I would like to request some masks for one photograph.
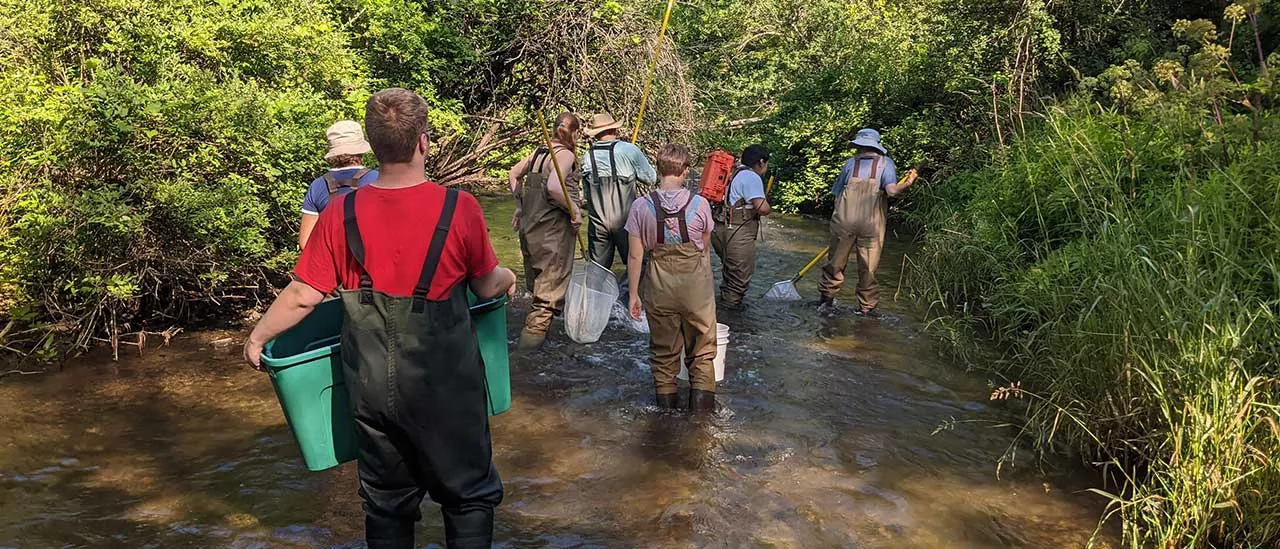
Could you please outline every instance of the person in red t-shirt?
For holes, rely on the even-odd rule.
[[[366,105],[366,132],[382,168],[378,181],[345,195],[323,211],[294,271],[296,280],[287,286],[255,327],[245,345],[245,360],[258,369],[264,344],[299,323],[330,291],[339,290],[344,310],[342,357],[345,377],[356,420],[360,490],[366,516],[366,538],[370,549],[414,548],[414,524],[420,517],[419,505],[426,494],[441,505],[448,547],[488,547],[492,544],[494,507],[502,500],[502,483],[492,462],[483,365],[469,315],[467,288],[484,300],[514,289],[515,273],[498,265],[479,203],[472,195],[425,181],[424,163],[428,145],[427,104],[411,91],[395,88],[376,93]]]

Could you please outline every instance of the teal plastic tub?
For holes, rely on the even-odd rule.
[[[357,458],[355,426],[343,377],[341,358],[342,302],[336,299],[323,302],[297,326],[268,343],[263,352],[262,361],[272,380],[279,402],[309,470],[320,471]],[[506,412],[511,406],[505,296],[480,303],[472,296],[471,314],[485,368],[490,416]]]

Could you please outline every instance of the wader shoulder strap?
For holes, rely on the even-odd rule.
[[[359,280],[360,300],[361,304],[372,304],[372,280],[365,267],[365,250],[357,222],[355,204],[356,190],[348,194],[343,202],[344,228],[348,251],[355,260],[360,270]]]
[[[693,201],[696,196],[691,193],[689,200],[674,214],[668,213],[662,205],[660,195],[658,191],[653,191],[649,197],[649,201],[653,204],[657,224],[659,243],[666,243],[666,220],[671,217],[677,218],[682,243],[686,243],[691,241],[688,231],[687,220],[687,211],[688,207]]]
[[[535,151],[531,161],[530,173],[536,172],[540,173],[548,155],[545,147],[538,147]]]
[[[412,312],[421,313],[425,308],[425,302],[430,290],[430,286],[436,272],[449,233],[457,202],[459,190],[455,189],[448,189],[440,215],[420,276],[419,281],[413,292]]]
[[[361,180],[371,171],[368,169],[360,169],[350,178],[339,179],[333,175],[333,171],[325,174],[324,179],[328,187],[328,191],[331,198],[343,187],[353,188],[357,188]]]
[[[609,153],[611,169],[611,174],[615,182],[618,178],[618,171],[615,153],[616,146],[620,142],[616,140],[609,144]]]

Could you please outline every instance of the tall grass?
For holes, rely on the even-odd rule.
[[[1097,490],[1112,504],[1108,515],[1122,518],[1126,542],[1138,546],[1190,547],[1216,545],[1271,547],[1280,541],[1280,401],[1277,357],[1280,353],[1280,156],[1280,122],[1274,112],[1260,112],[1256,141],[1250,120],[1206,126],[1192,102],[1161,101],[1123,113],[1079,98],[1049,110],[1040,126],[982,170],[959,175],[935,190],[918,216],[928,233],[909,282],[915,293],[931,304],[935,328],[961,355],[1019,385],[1012,393],[1028,399],[1025,433],[1051,448],[1069,447],[1104,468],[1107,482]],[[994,341],[996,357],[975,354],[975,339]]]

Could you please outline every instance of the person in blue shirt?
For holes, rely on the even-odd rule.
[[[763,176],[768,170],[769,152],[762,144],[754,144],[745,149],[732,177],[723,203],[713,205],[712,211],[716,224],[712,237],[712,243],[714,250],[721,260],[723,280],[720,291],[721,305],[728,309],[736,309],[741,307],[756,266],[756,241],[759,231],[760,218],[772,212],[766,197]]]
[[[361,126],[357,121],[343,120],[331,125],[325,133],[330,147],[325,157],[331,168],[328,173],[313,180],[304,199],[298,242],[300,250],[305,247],[322,211],[327,207],[333,197],[344,194],[355,188],[371,183],[378,178],[378,171],[364,168],[364,156],[372,150],[366,140]]]
[[[913,168],[902,182],[898,182],[896,165],[880,142],[880,135],[876,130],[867,128],[859,131],[851,144],[856,148],[856,155],[846,162],[833,187],[836,202],[831,224],[831,242],[820,285],[819,307],[830,306],[843,284],[845,268],[856,248],[858,263],[857,294],[860,314],[876,316],[879,292],[875,273],[883,247],[887,220],[887,196],[895,196],[912,185],[917,177]]]
[[[639,147],[620,138],[619,133],[622,124],[607,112],[593,115],[584,133],[595,141],[580,160],[581,180],[585,193],[588,231],[587,238],[589,259],[606,268],[611,268],[617,251],[625,264],[629,255],[629,241],[625,226],[634,200],[658,182],[657,172]]]

